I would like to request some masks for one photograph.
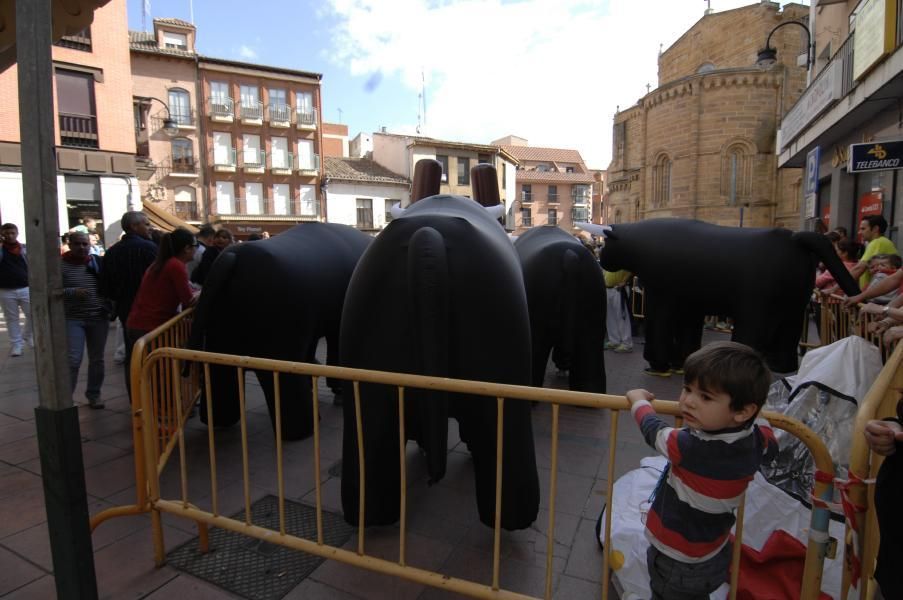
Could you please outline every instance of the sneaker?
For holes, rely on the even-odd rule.
[[[669,371],[673,374],[682,375],[684,374],[684,369],[681,367],[676,368],[672,367]]]
[[[617,348],[618,344],[615,343],[610,341],[606,341],[604,344],[604,350],[613,350]]]
[[[644,374],[660,377],[671,377],[671,370],[659,370],[648,367],[644,369]]]
[[[89,403],[90,409],[101,409],[105,408],[105,403],[98,398],[93,398],[86,396]]]
[[[632,346],[629,346],[625,344],[621,344],[614,348],[614,352],[619,353],[629,353],[633,351],[633,350]]]
[[[22,356],[23,352],[23,345],[21,344],[17,344],[12,347],[10,352],[10,356],[13,357],[17,357]]]

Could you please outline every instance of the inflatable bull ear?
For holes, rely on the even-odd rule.
[[[600,236],[604,238],[607,238],[611,236],[612,228],[608,225],[601,225],[590,223],[579,222],[574,224],[580,229],[588,232],[594,235]]]

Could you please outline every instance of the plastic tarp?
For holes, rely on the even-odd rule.
[[[613,575],[620,590],[622,600],[644,600],[650,598],[649,579],[646,563],[647,540],[645,536],[643,519],[648,508],[648,500],[666,464],[664,457],[655,456],[641,459],[641,467],[622,476],[614,485],[611,536],[611,549],[615,556],[614,563],[622,563],[619,569],[613,570]],[[782,530],[806,546],[811,512],[797,501],[766,481],[761,474],[757,474],[747,490],[745,518],[743,530],[743,545],[760,553],[775,531]],[[842,568],[842,552],[835,560],[825,559],[821,590],[832,598],[839,598]],[[829,527],[830,536],[843,540],[843,524],[831,520]],[[728,597],[728,583],[712,593],[711,598],[720,600]],[[751,592],[738,596],[762,600],[771,600]],[[599,534],[599,543],[604,543],[604,527]],[[772,600],[785,600],[779,595]],[[786,596],[786,600],[797,596]]]
[[[862,400],[882,368],[880,352],[876,346],[857,336],[852,336],[813,350],[806,354],[796,375],[777,381],[772,385],[765,408],[791,416],[801,421],[825,442],[834,463],[837,477],[846,478],[851,440],[858,404]],[[780,430],[775,431],[781,452],[773,463],[763,467],[763,472],[770,482],[801,499],[806,499],[813,486],[814,472],[813,461],[805,445],[793,435]]]

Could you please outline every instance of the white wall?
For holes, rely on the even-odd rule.
[[[104,234],[103,238],[108,248],[118,239],[122,232],[121,221],[123,213],[130,211],[142,211],[138,180],[133,177],[121,177],[100,177],[101,197],[101,203],[104,226]]]
[[[0,172],[0,222],[4,223],[9,222],[14,223],[19,229],[18,240],[23,243],[27,243],[27,230],[25,222],[22,181],[21,172]],[[63,176],[57,176],[58,218],[57,233],[68,230],[68,220],[65,199],[65,184]]]
[[[374,228],[379,229],[385,226],[384,210],[385,200],[390,198],[401,200],[402,207],[409,203],[409,191],[407,185],[385,184],[360,184],[331,181],[327,192],[327,209],[328,221],[332,223],[341,223],[354,227],[357,221],[356,204],[356,198],[368,198],[372,200]]]

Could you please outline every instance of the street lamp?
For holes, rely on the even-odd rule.
[[[138,100],[143,102],[156,101],[160,103],[164,108],[166,112],[166,115],[163,120],[162,128],[165,134],[170,137],[173,137],[179,133],[179,125],[177,121],[172,118],[169,107],[165,102],[155,97],[142,96],[137,98]]]
[[[811,42],[811,34],[807,26],[803,23],[799,21],[786,21],[775,26],[768,35],[764,49],[759,50],[756,63],[758,67],[765,69],[771,68],[777,61],[777,50],[770,45],[771,36],[779,29],[787,25],[798,25],[806,32],[806,66],[807,72],[814,61],[814,48]]]

